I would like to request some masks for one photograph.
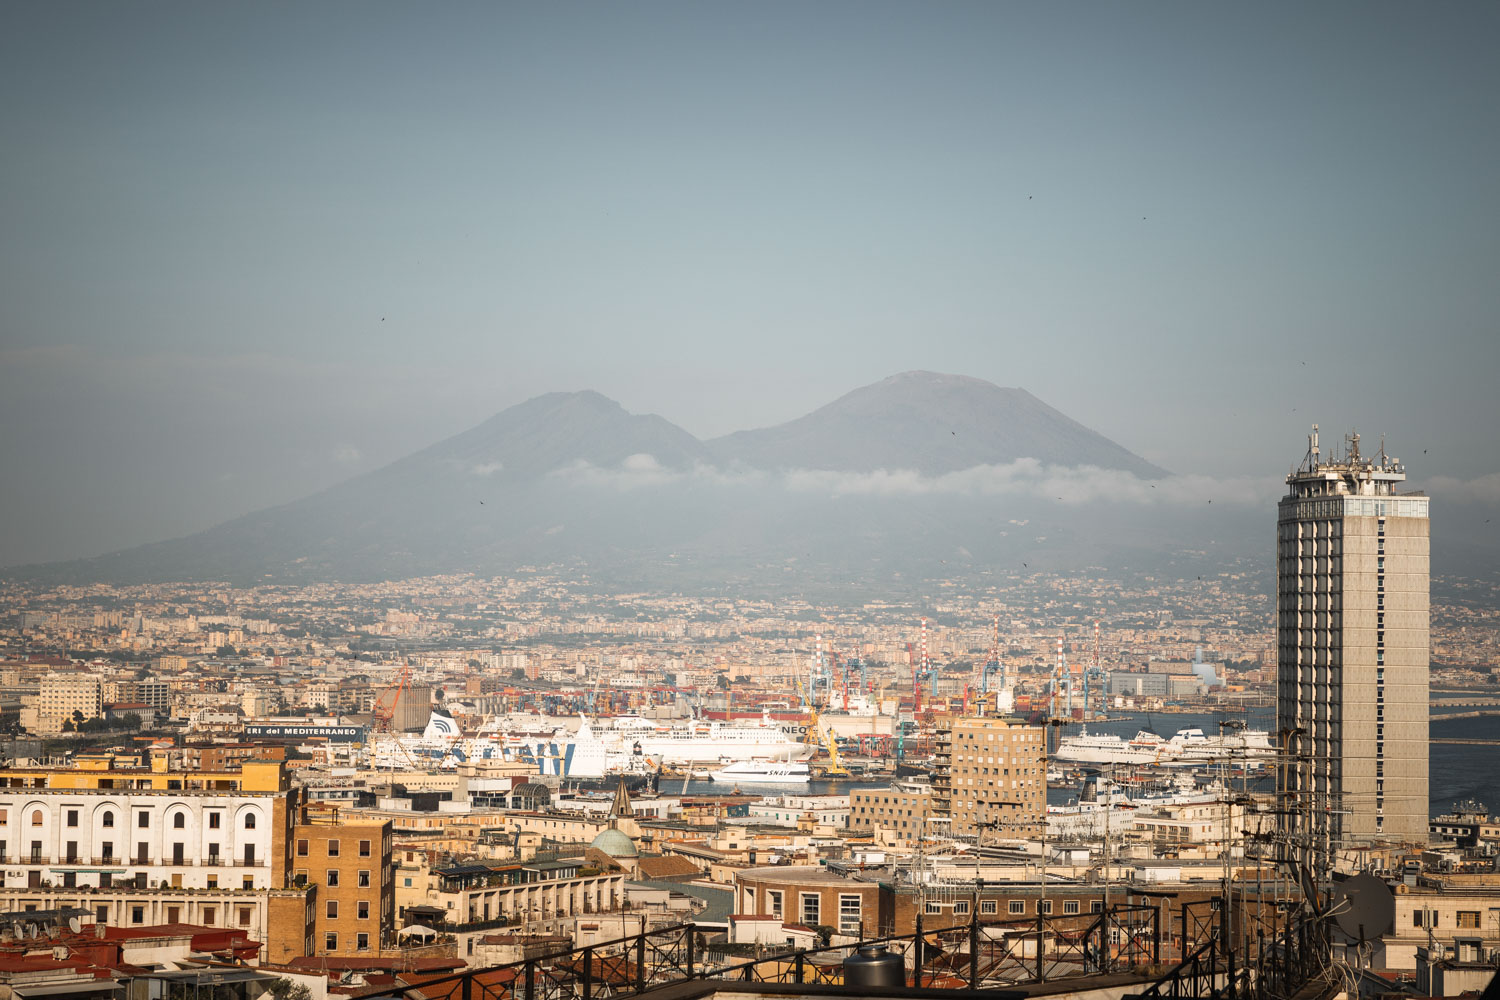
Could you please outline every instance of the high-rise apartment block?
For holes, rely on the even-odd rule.
[[[1046,751],[1044,727],[1025,724],[1015,719],[972,717],[954,719],[949,729],[938,732],[930,822],[948,822],[953,836],[975,836],[986,830],[995,838],[1040,836],[1044,831]]]
[[[1315,425],[1303,464],[1286,478],[1290,490],[1279,504],[1277,556],[1277,722],[1290,750],[1310,756],[1310,764],[1295,772],[1297,830],[1312,835],[1323,852],[1346,842],[1379,838],[1426,841],[1428,824],[1429,499],[1421,494],[1398,495],[1395,488],[1406,479],[1403,465],[1381,452],[1375,459],[1360,455],[1358,434],[1347,438],[1345,455],[1322,459]]]
[[[102,678],[93,674],[51,673],[42,679],[34,705],[36,713],[32,726],[37,731],[51,733],[60,731],[65,723],[71,727],[73,723],[91,720],[100,717],[102,709]]]

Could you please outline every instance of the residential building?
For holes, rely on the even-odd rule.
[[[1278,730],[1294,734],[1292,751],[1310,755],[1311,766],[1291,776],[1304,812],[1288,816],[1289,822],[1314,838],[1326,858],[1343,842],[1390,838],[1425,842],[1428,830],[1429,501],[1423,494],[1398,495],[1395,488],[1406,479],[1403,465],[1383,453],[1372,459],[1360,455],[1358,434],[1347,437],[1345,455],[1322,459],[1315,425],[1304,462],[1287,479],[1289,490],[1278,506],[1277,687]]]
[[[913,840],[921,835],[933,811],[933,789],[931,783],[912,781],[898,781],[880,786],[850,789],[849,801],[848,829],[854,833],[874,834],[880,831],[891,831],[900,840]]]
[[[1371,956],[1375,968],[1413,970],[1419,967],[1419,950],[1426,949],[1431,960],[1446,958],[1464,962],[1488,962],[1493,970],[1495,957],[1500,954],[1500,873],[1474,874],[1424,874],[1416,876],[1415,885],[1399,884],[1394,893],[1394,918],[1390,932],[1384,935]]]
[[[1043,834],[1045,821],[1046,765],[1045,728],[1010,718],[973,718],[955,718],[948,729],[938,731],[932,780],[933,792],[932,823],[950,822],[953,837],[971,837],[988,830],[993,838],[1025,838]]]
[[[50,673],[42,678],[35,706],[37,715],[35,724],[37,732],[59,732],[64,724],[91,720],[100,717],[102,710],[103,680],[96,674]]]
[[[169,754],[157,753],[145,767],[136,756],[82,755],[68,768],[0,768],[0,910],[51,909],[66,905],[83,906],[103,923],[124,927],[183,922],[240,929],[266,944],[270,957],[302,956],[310,932],[311,889],[290,889],[288,854],[291,828],[300,808],[300,791],[291,786],[282,762],[246,761],[236,770],[182,772],[168,769]]]
[[[314,910],[314,955],[375,955],[394,941],[395,917],[391,822],[350,818],[336,805],[306,806],[300,821],[293,828],[293,883],[317,885],[317,900]]]
[[[737,915],[776,918],[783,923],[815,928],[822,926],[832,927],[840,934],[855,936],[875,936],[880,933],[879,923],[881,887],[878,882],[853,880],[819,866],[775,866],[747,869],[736,873],[734,908]]]

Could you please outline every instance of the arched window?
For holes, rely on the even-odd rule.
[[[43,825],[43,813],[40,809],[36,809],[31,813],[30,820],[30,825],[34,827],[38,827]]]
[[[255,813],[247,813],[244,818],[244,828],[248,830],[256,828],[257,819]]]
[[[111,811],[105,811],[102,815],[102,826],[105,828],[113,828],[115,824],[115,814]]]
[[[173,827],[176,829],[181,829],[185,828],[185,815],[180,812],[175,814],[173,820]]]

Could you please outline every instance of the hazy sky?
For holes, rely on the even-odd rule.
[[[372,468],[545,390],[591,388],[705,436],[791,419],[851,388],[912,367],[955,372],[1022,387],[1146,457],[1177,472],[1279,475],[1300,456],[1307,423],[1387,433],[1414,475],[1471,479],[1500,471],[1500,126],[1500,7],[1493,3],[1400,4],[1004,3],[101,4],[45,2],[0,8],[0,457],[4,470],[0,564],[87,554],[185,533]]]

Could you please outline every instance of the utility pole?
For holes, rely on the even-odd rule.
[[[1225,730],[1242,730],[1246,727],[1243,720],[1220,719],[1218,723],[1220,742],[1220,773],[1222,812],[1221,853],[1223,861],[1222,911],[1220,924],[1221,932],[1221,943],[1227,951],[1231,949],[1235,924],[1232,918],[1232,906],[1231,855],[1232,845],[1231,822],[1233,805],[1232,796],[1232,772],[1229,765],[1231,755],[1225,743]]]
[[[1104,811],[1103,854],[1103,864],[1104,868],[1103,877],[1102,908],[1107,925],[1109,909],[1109,896],[1111,880],[1110,865],[1110,815],[1112,811],[1115,784],[1114,779],[1114,767],[1111,763],[1107,769],[1110,785],[1110,798]],[[1106,927],[1105,949],[1108,950],[1108,936]]]

